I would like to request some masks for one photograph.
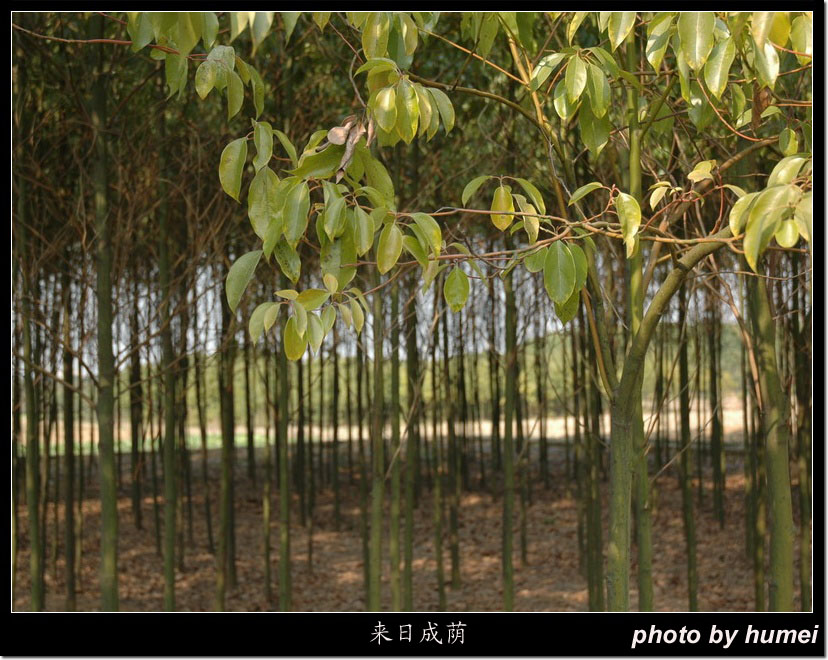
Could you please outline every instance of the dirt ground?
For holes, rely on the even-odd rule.
[[[563,452],[555,448],[550,489],[545,490],[535,474],[531,505],[527,512],[528,564],[521,564],[517,511],[515,519],[515,611],[581,611],[587,609],[586,581],[579,571],[574,482],[564,479]],[[293,605],[295,611],[363,611],[364,595],[358,485],[342,473],[342,524],[338,532],[334,529],[333,494],[329,485],[317,496],[312,533],[312,564],[309,560],[309,527],[300,526],[296,499],[291,514]],[[728,454],[725,527],[721,528],[713,516],[709,474],[701,505],[694,485],[698,547],[699,606],[702,611],[751,611],[754,605],[752,569],[745,555],[744,495],[741,456]],[[501,607],[501,503],[485,490],[462,495],[459,528],[462,585],[458,589],[446,588],[448,611],[498,611]],[[143,530],[133,525],[127,481],[119,499],[119,592],[122,611],[160,611],[163,603],[162,557],[156,552],[152,495],[143,499]],[[685,545],[681,512],[681,495],[673,469],[659,475],[653,522],[653,571],[655,608],[660,611],[685,611],[687,602]],[[254,487],[246,477],[243,448],[239,449],[236,475],[237,586],[227,593],[226,609],[238,611],[263,611],[277,609],[265,598],[264,581],[261,486]],[[212,611],[215,585],[215,557],[208,551],[203,499],[197,464],[194,459],[193,542],[186,543],[183,569],[176,572],[177,608],[184,611]],[[425,489],[415,516],[414,569],[414,610],[433,611],[439,607],[433,547],[431,495]],[[78,610],[99,610],[99,500],[95,471],[84,505],[84,532]],[[46,610],[63,610],[65,587],[62,542],[57,546],[57,561],[53,561],[53,507],[48,507]],[[19,506],[19,548],[13,609],[29,609],[29,559],[25,506]],[[272,498],[271,555],[272,593],[278,595],[278,497]],[[217,528],[218,453],[210,459],[213,527]],[[390,607],[387,564],[384,568],[383,609]],[[602,484],[604,536],[606,540],[606,484]],[[447,536],[444,545],[446,576],[451,576]],[[634,590],[636,566],[633,561],[631,581]],[[638,595],[633,591],[630,604],[635,607]],[[387,536],[382,551],[387,553]],[[59,508],[61,530],[63,510]]]

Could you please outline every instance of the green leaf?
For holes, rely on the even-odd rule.
[[[195,77],[195,89],[200,98],[204,99],[214,87],[216,80],[216,62],[209,60],[205,60],[197,67]],[[178,57],[182,57],[180,54]]]
[[[429,88],[428,90],[434,100],[446,132],[449,133],[455,125],[455,112],[449,97],[441,90],[434,88]]]
[[[484,59],[488,56],[499,28],[499,24],[496,13],[486,11],[483,15],[477,40],[477,51]]]
[[[282,213],[285,226],[284,231],[286,240],[295,248],[301,238],[304,234],[307,227],[310,204],[309,197],[309,189],[307,183],[302,181],[291,189],[287,196]]]
[[[576,274],[574,261],[571,252],[564,242],[559,240],[551,244],[548,249],[543,270],[544,286],[549,296],[554,302],[563,303],[570,297],[574,289],[576,281]]]
[[[287,44],[289,41],[295,28],[300,12],[280,12],[285,26],[285,43]]]
[[[228,109],[228,120],[237,114],[240,110],[242,106],[244,98],[243,84],[240,77],[234,70],[229,73],[229,79],[227,95]]]
[[[402,233],[394,222],[385,226],[380,235],[377,251],[377,263],[380,274],[385,274],[394,267],[398,260],[402,250]]]
[[[704,67],[704,79],[709,89],[716,99],[720,99],[722,94],[726,88],[728,81],[728,74],[731,66],[735,58],[735,47],[732,39],[728,38],[720,41],[716,44],[710,57]]]
[[[355,330],[359,335],[364,327],[364,312],[356,300],[353,298],[349,300],[349,304]]]
[[[419,117],[419,106],[416,92],[413,87],[406,79],[402,79],[399,84],[395,102],[397,113],[397,119],[395,125],[397,132],[405,143],[408,144],[413,140],[417,132],[417,128]]]
[[[560,304],[556,302],[554,304],[555,312],[559,319],[564,325],[574,319],[577,314],[580,301],[580,289],[575,289],[572,294],[564,303]]]
[[[804,13],[793,20],[791,30],[790,37],[793,50],[803,55],[796,55],[799,64],[803,66],[812,60],[812,46],[813,24],[812,19]]]
[[[569,60],[566,68],[565,77],[565,82],[568,102],[574,104],[580,97],[586,86],[587,80],[587,71],[585,63],[577,55],[573,55]]]
[[[758,194],[757,192],[745,194],[738,199],[731,208],[729,215],[729,225],[733,236],[739,236],[742,232],[747,220],[749,208],[752,202]]]
[[[690,68],[697,72],[703,67],[713,47],[715,22],[715,14],[711,12],[681,12],[678,21],[678,33],[681,44],[681,52]]]
[[[224,149],[221,155],[219,169],[219,176],[222,187],[226,193],[238,202],[241,186],[241,179],[244,166],[247,156],[247,143],[246,138],[239,138],[229,143]]]
[[[777,242],[782,248],[791,248],[798,242],[799,236],[799,230],[797,224],[794,220],[790,219],[791,220],[783,220],[774,235]]]
[[[648,37],[646,47],[646,56],[648,61],[655,70],[658,71],[669,44],[670,37],[672,33],[672,27],[674,15],[672,12],[664,12],[658,14],[648,23],[647,30]]]
[[[274,246],[274,254],[281,270],[288,279],[295,284],[299,279],[301,267],[301,262],[297,252],[287,241],[283,235]]]
[[[329,290],[313,289],[307,289],[301,292],[296,299],[296,302],[300,304],[308,311],[312,311],[318,308],[327,301],[330,296]]]
[[[440,254],[442,241],[442,234],[439,226],[432,216],[424,213],[414,213],[410,215],[423,234],[437,257]]]
[[[576,189],[569,200],[568,205],[572,205],[581,199],[594,190],[598,189],[603,187],[601,183],[597,182],[592,182]]]
[[[794,213],[794,219],[797,224],[800,234],[806,242],[810,242],[812,234],[812,213],[813,205],[812,200],[813,192],[809,191],[803,194],[796,206]]]
[[[255,232],[263,241],[273,222],[277,222],[281,228],[281,217],[279,213],[281,209],[281,204],[278,195],[278,189],[279,179],[271,169],[266,167],[257,173],[250,185],[247,198],[248,208],[248,215]]]
[[[253,276],[262,254],[262,250],[256,250],[247,253],[238,258],[231,267],[226,278],[226,293],[229,306],[234,314],[244,292]]]
[[[621,44],[633,28],[635,23],[636,12],[611,12],[607,26],[608,32],[613,52]]]
[[[785,128],[780,134],[778,140],[780,149],[785,156],[790,156],[798,152],[798,140],[796,132],[789,128]]]
[[[543,247],[538,250],[528,255],[524,258],[524,267],[531,273],[537,273],[544,269],[548,248]]]
[[[590,63],[588,66],[588,76],[587,91],[589,95],[591,109],[594,115],[599,118],[605,115],[609,107],[611,99],[611,93],[608,81],[605,75],[601,69],[595,65]]]
[[[296,300],[298,297],[298,292],[293,289],[285,289],[283,290],[279,290],[274,293],[279,296],[288,300]]]
[[[428,264],[428,259],[424,250],[418,239],[409,235],[403,235],[403,246],[418,262],[422,268],[426,268]]]
[[[251,87],[253,92],[254,106],[256,111],[255,118],[258,118],[262,113],[264,106],[264,83],[259,73],[252,66],[248,65],[248,70],[250,75]]]
[[[254,55],[269,32],[274,18],[274,12],[255,12],[255,17],[249,21]]]
[[[779,73],[779,59],[776,49],[771,42],[767,41],[762,48],[754,43],[754,67],[759,81],[762,85],[773,89]]]
[[[304,179],[311,178],[327,178],[333,175],[337,170],[345,149],[344,145],[336,145],[330,144],[320,152],[312,154],[305,155],[300,159],[298,167],[288,171],[293,175]]]
[[[296,326],[296,316],[291,316],[287,321],[284,327],[283,340],[283,344],[286,356],[289,360],[294,361],[301,359],[307,347],[307,338],[304,333],[299,333]]]
[[[514,208],[513,198],[509,190],[501,185],[495,190],[490,210],[497,212],[490,216],[493,223],[500,231],[505,231],[510,225],[514,218],[513,212]]]
[[[651,194],[650,199],[650,207],[654,210],[657,205],[668,191],[670,187],[659,187],[654,190]]]
[[[785,184],[767,188],[756,197],[750,207],[743,242],[746,259],[753,270],[757,272],[757,264],[759,258],[776,232],[785,213],[789,210],[793,210],[799,202],[802,195],[801,189],[792,184]]]
[[[767,187],[783,184],[787,184],[793,181],[797,176],[805,163],[810,159],[800,155],[793,155],[786,157],[779,161],[772,171],[767,182]]]
[[[529,88],[533,91],[537,90],[554,71],[557,67],[567,56],[565,53],[553,53],[543,57],[532,71]]]
[[[260,338],[263,333],[269,331],[276,320],[281,304],[272,302],[266,302],[258,305],[250,317],[248,325],[249,334],[254,343]]]
[[[373,105],[369,104],[373,112],[374,117],[379,127],[388,132],[393,131],[397,121],[396,90],[392,87],[387,87],[378,91],[374,99]]]
[[[534,203],[535,207],[539,209],[541,214],[546,214],[546,208],[541,194],[537,187],[529,181],[522,178],[516,177],[515,179],[521,186]]]
[[[374,225],[369,215],[359,207],[355,207],[354,212],[354,241],[357,255],[361,257],[369,251],[373,245],[374,233]]]
[[[635,244],[634,239],[640,226],[641,218],[641,213],[639,205],[635,198],[628,194],[621,192],[614,202],[621,226],[623,238],[627,248],[627,258],[631,256]]]
[[[336,318],[336,311],[333,305],[329,305],[323,310],[321,314],[321,318],[325,334],[327,334],[333,328]]]
[[[707,179],[713,179],[711,172],[712,168],[717,164],[715,160],[700,161],[687,176],[688,179],[694,182],[698,182]]]
[[[587,16],[589,12],[581,11],[583,12],[575,12],[567,27],[567,40],[569,44],[571,44],[575,35],[575,34],[583,21]]]
[[[553,90],[553,105],[558,116],[565,122],[569,122],[574,116],[578,106],[569,102],[566,87],[565,80],[560,79]]]
[[[467,275],[459,267],[455,267],[445,280],[443,291],[445,299],[451,310],[455,313],[460,311],[464,306],[468,298],[470,287],[469,281]]]
[[[462,205],[465,207],[469,200],[477,191],[484,182],[491,178],[489,175],[481,175],[470,181],[465,187],[462,194]]]
[[[186,86],[187,78],[188,62],[187,58],[181,56],[173,53],[168,53],[165,59],[165,74],[166,82],[169,88],[168,98],[172,97],[176,92],[181,93]]]
[[[298,297],[296,301],[291,302],[291,308],[293,311],[296,324],[296,329],[300,334],[304,334],[307,329],[307,319],[308,313],[304,306],[298,303]]]
[[[273,151],[273,130],[268,122],[256,122],[254,130],[254,143],[257,153],[253,160],[253,165],[257,172],[267,165],[270,161]]]
[[[310,313],[308,316],[308,324],[307,333],[309,340],[309,344],[314,354],[318,353],[320,347],[324,339],[325,333],[321,320],[318,315],[314,313]]]
[[[752,12],[751,31],[755,44],[760,47],[764,47],[772,28],[775,12],[757,12]]]
[[[370,12],[362,30],[362,45],[366,58],[375,58],[382,57],[386,54],[388,42],[390,24],[387,12]]]
[[[599,155],[609,140],[610,128],[608,112],[602,117],[596,118],[593,113],[589,101],[582,104],[579,116],[579,126],[582,140],[592,154],[595,156]]]
[[[212,12],[202,12],[203,23],[202,36],[202,42],[205,49],[211,49],[217,36],[219,27],[219,22],[217,16]]]

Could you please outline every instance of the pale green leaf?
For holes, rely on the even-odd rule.
[[[253,275],[262,255],[262,250],[256,250],[247,253],[238,258],[231,267],[226,278],[226,293],[229,307],[234,314],[243,294],[253,276]]]

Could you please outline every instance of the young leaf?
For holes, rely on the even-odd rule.
[[[231,267],[226,278],[226,293],[229,307],[234,314],[245,290],[253,276],[262,254],[262,250],[256,250],[247,253],[238,258]]]
[[[318,308],[327,301],[330,296],[330,291],[318,289],[306,289],[300,293],[296,299],[296,302],[302,305],[308,312]]]
[[[251,315],[249,320],[248,327],[249,333],[254,343],[258,340],[260,336],[271,328],[278,314],[281,304],[272,302],[267,302],[259,304]]]
[[[285,324],[283,335],[283,344],[286,356],[289,360],[294,361],[301,359],[307,347],[307,338],[304,333],[299,333],[296,327],[296,316],[291,316]]]
[[[470,288],[468,277],[459,267],[455,267],[444,281],[444,297],[452,312],[459,312],[464,306],[468,297]]]
[[[318,351],[324,339],[325,333],[321,320],[317,314],[313,313],[308,313],[308,324],[307,333],[310,347],[314,354],[318,353]]]
[[[481,175],[470,181],[465,187],[462,194],[462,203],[465,207],[470,198],[471,198],[484,182],[491,178],[489,175]]]
[[[634,246],[634,238],[638,231],[641,220],[641,214],[640,207],[635,198],[628,194],[624,193],[620,193],[614,202],[621,226],[624,241],[627,246],[627,254],[629,258]]]
[[[545,214],[546,212],[545,204],[539,190],[532,183],[525,179],[517,177],[515,180],[519,183],[524,190],[531,199],[536,208],[539,209],[541,214]]]
[[[509,227],[513,220],[514,205],[511,193],[508,189],[501,185],[495,191],[490,210],[498,212],[490,216],[494,225],[501,231],[505,231]]]
[[[598,189],[603,187],[601,183],[597,182],[592,182],[576,189],[569,200],[568,205],[571,205],[578,201],[594,190]]]
[[[441,250],[442,236],[440,227],[433,217],[424,213],[414,213],[410,215],[427,240],[435,255],[439,256]]]

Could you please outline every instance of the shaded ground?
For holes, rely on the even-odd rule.
[[[578,611],[587,609],[586,581],[579,572],[576,504],[563,473],[563,451],[553,451],[551,488],[544,490],[537,474],[533,480],[533,499],[527,514],[529,564],[521,565],[517,510],[515,520],[515,609],[521,611]],[[339,532],[334,530],[333,495],[329,485],[317,496],[313,527],[312,566],[308,563],[308,529],[299,525],[298,500],[294,500],[291,521],[293,604],[297,611],[356,611],[365,609],[358,485],[342,473],[342,524]],[[741,457],[728,455],[725,526],[722,530],[712,515],[712,493],[706,487],[700,507],[695,486],[698,544],[699,604],[702,611],[744,611],[753,609],[753,574],[745,553],[744,499]],[[501,503],[485,490],[462,495],[459,528],[462,584],[459,589],[446,588],[448,611],[498,611],[501,607]],[[126,482],[120,498],[119,560],[121,609],[125,611],[159,611],[163,602],[162,558],[156,552],[152,495],[143,499],[144,530],[135,529]],[[681,611],[686,610],[685,547],[681,511],[681,495],[674,472],[669,468],[658,477],[653,526],[654,588],[656,610]],[[237,587],[227,594],[227,610],[256,611],[275,609],[265,599],[264,584],[261,488],[254,488],[245,475],[244,448],[239,447],[236,473]],[[215,557],[208,551],[203,499],[198,464],[194,456],[193,539],[185,548],[184,569],[176,572],[176,593],[179,610],[206,611],[214,609]],[[414,572],[414,609],[436,610],[438,602],[433,544],[431,495],[425,489],[415,517]],[[78,610],[99,609],[99,506],[96,472],[94,478],[84,503],[84,534]],[[64,571],[62,542],[58,546],[56,563],[52,558],[53,508],[49,506],[45,609],[64,609]],[[28,547],[25,506],[19,508],[20,536],[13,609],[29,609]],[[278,594],[278,520],[271,521],[271,569],[273,594]],[[211,489],[214,530],[217,526],[218,453],[211,456]],[[450,576],[450,557],[447,536],[444,542],[446,576]],[[387,581],[383,587],[383,609],[391,606]],[[606,540],[606,484],[602,484]],[[278,500],[274,496],[273,515],[278,516]],[[634,608],[638,596],[633,592],[630,602]],[[635,586],[634,565],[630,583]],[[59,510],[62,530],[62,505]]]

